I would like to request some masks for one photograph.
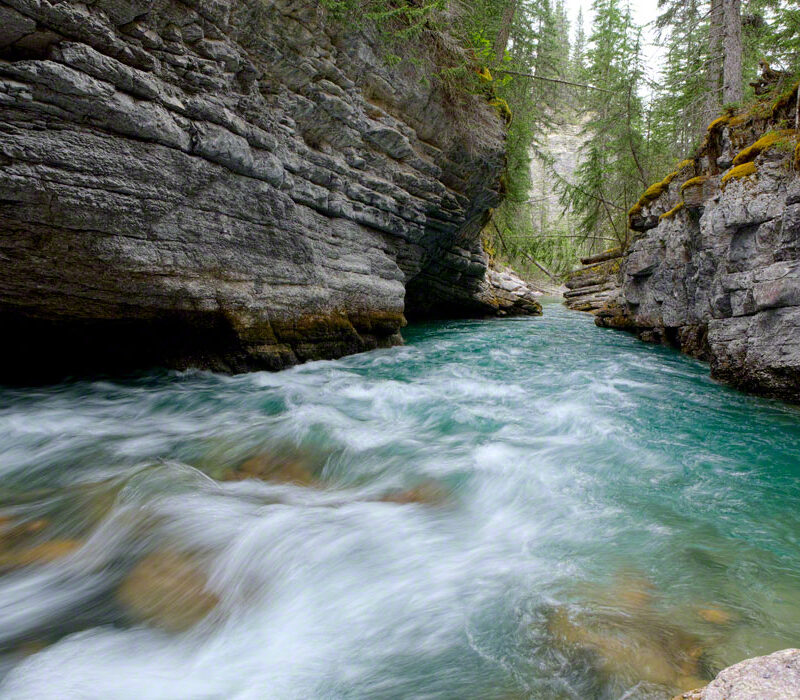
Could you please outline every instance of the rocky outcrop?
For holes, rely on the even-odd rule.
[[[710,361],[713,376],[749,391],[800,401],[800,181],[792,158],[796,133],[770,129],[784,117],[778,99],[771,113],[756,109],[748,115],[730,115],[715,122],[695,159],[682,162],[676,171],[649,189],[630,214],[631,227],[638,233],[626,252],[621,272],[622,288],[596,315],[597,325],[635,330],[643,340],[670,342],[688,353]]]
[[[675,700],[787,700],[800,697],[800,649],[786,649],[769,655],[745,660],[721,671],[711,683],[705,687],[676,696]]]
[[[318,3],[311,0],[109,0],[0,0],[0,320],[6,332],[1,366],[12,373],[115,368],[155,363],[232,370],[278,367],[397,343],[406,316],[493,314],[502,307],[486,275],[488,260],[478,240],[487,209],[496,204],[504,155],[501,119],[481,98],[461,96],[456,103],[424,76],[437,66],[391,68],[382,60],[380,44],[368,31],[346,30],[329,21]],[[444,41],[427,54],[440,55],[448,49]]]
[[[497,314],[501,316],[512,315],[542,315],[542,307],[538,299],[543,293],[533,287],[508,268],[499,269],[491,266],[487,271],[486,282],[493,298],[488,301],[492,305],[496,304],[498,308]]]
[[[569,274],[565,283],[568,291],[564,292],[565,305],[573,310],[595,313],[604,308],[607,303],[616,293],[619,286],[618,282],[620,267],[621,250],[617,248],[595,257],[582,260],[585,265]]]

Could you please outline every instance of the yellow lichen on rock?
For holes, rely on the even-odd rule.
[[[676,167],[676,171],[679,172],[690,166],[694,166],[694,159],[685,159],[680,161]]]
[[[757,166],[752,162],[746,162],[731,169],[722,177],[721,184],[723,188],[727,185],[727,183],[733,179],[738,179],[750,176],[757,173]]]
[[[729,126],[733,128],[740,126],[745,123],[750,119],[750,115],[746,114],[738,115],[731,118],[729,122]]]
[[[683,200],[670,210],[660,215],[659,219],[663,220],[671,218],[681,210],[685,207]]]
[[[790,129],[784,129],[767,133],[751,145],[739,152],[733,160],[733,165],[736,166],[752,161],[762,153],[773,147],[777,144],[790,138],[796,135],[796,130]]]
[[[680,192],[683,193],[687,189],[691,187],[699,186],[703,184],[707,181],[708,177],[706,176],[699,176],[690,179],[686,181],[681,185]]]

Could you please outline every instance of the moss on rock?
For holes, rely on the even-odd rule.
[[[700,186],[706,182],[708,178],[707,176],[697,176],[686,181],[681,185],[680,192],[683,193],[686,189],[697,186]]]
[[[793,129],[781,129],[783,130],[772,131],[764,135],[754,143],[741,151],[737,154],[733,161],[733,165],[737,166],[752,161],[761,154],[766,151],[782,142],[787,142],[791,137],[796,136],[797,131]]]
[[[727,183],[733,179],[739,179],[753,175],[757,173],[757,166],[752,162],[747,162],[734,167],[730,170],[722,177],[721,184],[723,188],[727,185]]]
[[[683,201],[681,201],[674,207],[670,210],[660,215],[659,220],[664,220],[672,218],[676,214],[683,209],[685,205]]]
[[[723,115],[712,121],[707,128],[707,132],[712,132],[716,130],[721,128],[726,125],[730,122],[731,117],[727,115]]]

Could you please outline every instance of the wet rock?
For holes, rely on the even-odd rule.
[[[158,551],[146,556],[131,571],[117,590],[117,599],[133,620],[152,624],[171,632],[184,631],[207,617],[217,606],[219,597],[209,590],[207,578],[198,561],[188,554],[170,551]]]
[[[619,286],[618,277],[621,253],[618,248],[598,257],[610,257],[598,263],[591,263],[569,274],[565,283],[568,290],[564,295],[566,306],[572,310],[588,312],[598,314],[616,294]]]
[[[507,269],[501,270],[489,267],[486,278],[496,302],[499,314],[506,316],[533,315],[542,315],[542,308],[537,298],[542,296],[542,292],[523,280],[511,270]]]
[[[745,660],[720,672],[713,681],[703,688],[699,688],[675,697],[674,700],[789,700],[800,697],[800,649],[786,649],[769,655]]]

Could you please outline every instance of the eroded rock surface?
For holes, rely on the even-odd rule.
[[[789,700],[800,697],[800,649],[786,649],[769,655],[745,660],[721,671],[711,683],[705,687],[677,696],[674,700]]]
[[[499,201],[499,176],[503,166],[503,132],[499,116],[478,96],[454,106],[423,74],[432,67],[387,67],[371,34],[338,29],[313,0],[94,0],[88,3],[48,0],[0,0],[0,319],[5,330],[4,365],[13,379],[27,369],[105,369],[156,363],[233,370],[272,368],[395,344],[406,313],[414,315],[487,315],[501,308],[486,278],[487,258],[478,241],[487,210]]]

